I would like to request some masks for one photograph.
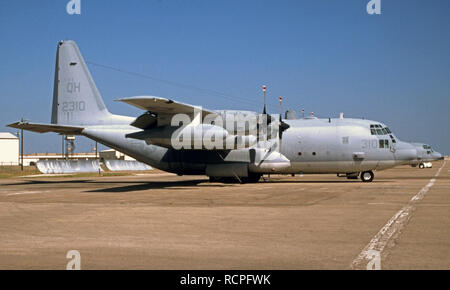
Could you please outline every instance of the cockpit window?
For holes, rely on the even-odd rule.
[[[395,138],[391,135],[389,135],[393,144],[397,143],[396,142]]]
[[[391,130],[387,127],[384,127],[384,128],[379,124],[370,124],[371,135],[387,135],[392,134]]]

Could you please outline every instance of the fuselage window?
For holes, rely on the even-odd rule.
[[[390,129],[387,127],[385,129],[389,135],[390,134],[392,133]]]
[[[379,148],[384,148],[384,140],[379,140]]]
[[[388,133],[386,129],[384,128],[382,128],[383,135],[387,135]]]
[[[376,129],[377,133],[377,135],[383,135],[383,133],[381,129]]]
[[[316,152],[312,152],[312,155],[315,156],[316,154]]]
[[[385,140],[384,141],[385,148],[389,148],[389,142],[387,139]]]
[[[303,154],[300,152],[298,152],[298,155],[301,156]]]
[[[349,142],[349,137],[342,137],[342,143],[344,144],[348,144]]]
[[[371,133],[371,135],[376,135],[376,130],[374,129],[370,129]]]

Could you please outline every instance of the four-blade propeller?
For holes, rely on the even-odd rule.
[[[274,121],[273,117],[267,114],[266,105],[266,91],[267,87],[264,85],[262,86],[264,97],[264,104],[263,111],[262,115],[265,129],[267,134],[267,138],[269,139],[273,138],[268,134],[268,128],[270,124]],[[280,103],[280,113],[279,118],[278,133],[280,148],[280,152],[281,150],[281,144],[283,132],[289,128],[290,126],[282,120],[282,98],[280,95],[279,99]],[[261,134],[260,129],[262,129],[259,125],[258,127],[258,139]]]

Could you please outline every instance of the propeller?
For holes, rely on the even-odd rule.
[[[279,99],[280,107],[279,124],[279,135],[280,151],[281,153],[281,146],[282,136],[283,132],[289,128],[290,128],[290,125],[282,121],[282,98],[280,95]]]
[[[262,87],[264,98],[264,102],[263,113],[262,113],[264,120],[266,123],[264,127],[268,131],[268,127],[274,120],[273,117],[267,114],[266,103],[266,92],[267,88],[265,84]],[[290,126],[286,123],[282,121],[282,98],[280,95],[279,99],[280,103],[280,108],[279,125],[278,132],[280,144],[280,151],[281,149],[281,142],[283,131],[287,130]],[[261,128],[259,122],[258,125],[258,141],[259,139],[260,133],[259,133]],[[269,132],[268,132],[267,133],[267,138],[272,140],[272,136],[269,136]]]

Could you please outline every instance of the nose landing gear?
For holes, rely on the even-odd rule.
[[[360,177],[363,182],[369,182],[373,181],[374,175],[375,174],[371,171],[363,171],[365,172],[361,172]]]

